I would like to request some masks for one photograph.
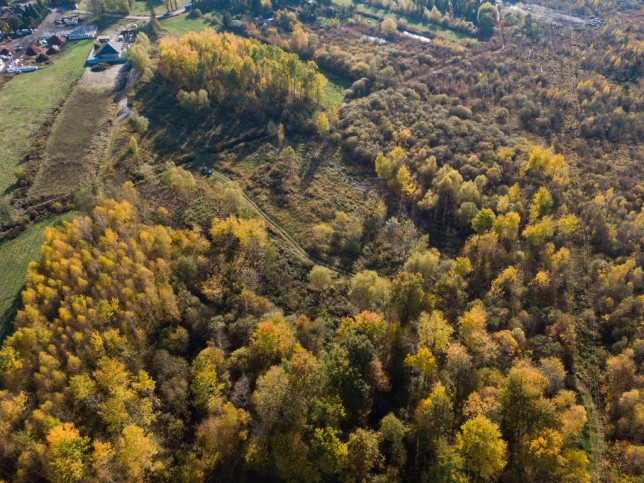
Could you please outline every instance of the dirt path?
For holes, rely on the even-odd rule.
[[[221,181],[234,184],[252,210],[256,212],[266,223],[270,230],[284,240],[291,248],[293,252],[298,258],[311,264],[323,266],[339,275],[347,277],[352,277],[356,273],[351,271],[342,269],[318,259],[307,252],[296,240],[291,233],[272,217],[259,207],[255,201],[249,196],[237,182],[219,170],[213,168],[213,172],[212,176]],[[203,162],[199,152],[187,143],[182,146],[190,151],[194,156],[200,160],[199,165],[204,166],[210,163]],[[163,126],[167,132],[173,129],[168,126]],[[129,84],[125,91],[126,97],[129,91],[130,87]],[[154,120],[149,121],[154,124]]]
[[[79,81],[79,85],[84,87],[101,89],[102,88],[108,88],[113,87],[116,85],[119,75],[124,67],[121,63],[116,65],[113,65],[103,71],[97,72],[93,72],[90,67],[86,67],[83,75]]]
[[[530,14],[542,21],[546,23],[566,27],[583,27],[587,26],[594,27],[600,24],[599,20],[594,17],[584,17],[575,15],[568,12],[563,12],[539,5],[533,4],[520,4],[516,5],[510,5],[506,8],[523,16]]]

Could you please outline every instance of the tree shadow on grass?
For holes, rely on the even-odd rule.
[[[311,154],[306,170],[303,173],[301,177],[302,186],[305,188],[309,187],[324,160],[329,153],[330,155],[328,148],[325,147],[320,150],[317,146],[313,146],[314,150]]]
[[[17,295],[14,299],[11,305],[2,313],[0,313],[0,345],[6,337],[10,335],[13,330],[13,321],[18,311],[22,305],[21,295]],[[19,292],[19,294],[24,290],[25,286],[23,285]]]

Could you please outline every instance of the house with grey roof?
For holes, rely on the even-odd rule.
[[[98,60],[98,62],[117,62],[121,61],[121,45],[112,41],[110,41],[102,44],[95,54],[95,56]]]

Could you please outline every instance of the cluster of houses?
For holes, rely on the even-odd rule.
[[[25,10],[23,6],[18,5],[0,6],[0,31],[3,31],[2,38],[9,34],[3,33],[12,31],[16,26],[15,20],[18,20],[17,24],[19,25],[23,24],[20,20],[25,16]],[[32,29],[26,28],[17,28],[14,34],[20,37],[32,33]]]
[[[52,56],[60,52],[65,43],[69,40],[90,39],[96,37],[98,27],[93,25],[77,26],[72,30],[57,33],[46,39],[42,38],[34,42],[20,55],[6,47],[0,47],[0,72],[3,68],[5,63],[8,63],[6,73],[16,74],[38,70],[37,64],[50,62]],[[110,37],[104,36],[98,38],[98,44],[93,49],[87,60],[87,65],[94,65],[100,63],[106,63],[113,64],[126,63],[128,59],[122,55],[128,42],[133,42],[136,35],[136,29],[134,25],[134,29],[122,32],[118,41],[111,41]]]
[[[39,24],[43,18],[47,15],[48,11],[42,2],[27,2],[22,5],[10,4],[5,0],[0,2],[0,17],[0,35],[2,38],[9,37],[13,38],[20,37],[33,33],[33,27]]]
[[[9,6],[4,6],[0,7],[0,20],[8,20],[14,17],[21,17],[24,15],[25,11],[23,7],[19,5],[11,5]]]

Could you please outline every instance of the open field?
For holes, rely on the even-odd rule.
[[[92,179],[98,168],[108,143],[110,123],[108,119],[113,109],[112,89],[91,89],[78,86],[72,93],[55,122],[51,133],[40,169],[29,192],[29,197],[47,197],[70,193]]]
[[[164,14],[167,10],[164,0],[136,0],[130,11],[130,15],[150,15],[150,7],[152,7],[154,11],[155,15]],[[177,0],[177,4],[180,10],[185,5],[191,1],[189,0]]]
[[[328,82],[324,88],[324,104],[327,106],[340,106],[344,99],[344,91],[352,86],[350,83],[338,77],[327,74],[329,73],[322,72],[327,76]]]
[[[167,11],[164,0],[135,0],[128,13],[129,15],[146,16],[150,14],[150,6],[154,11],[155,15],[159,15],[164,13]],[[82,0],[77,2],[80,10],[90,10],[90,4],[89,0]],[[190,0],[178,0],[177,4],[180,10],[185,4],[190,3]]]
[[[403,22],[417,30],[423,32],[432,33],[441,37],[454,41],[471,37],[463,33],[455,31],[446,27],[422,21],[396,12],[392,12],[376,7],[370,6],[360,3],[354,3],[350,0],[333,0],[334,3],[346,7],[354,5],[357,13],[367,13],[378,16],[382,19],[387,18],[391,18],[399,22]]]
[[[15,239],[11,240],[0,241],[0,266],[2,270],[0,274],[0,340],[5,336],[9,321],[11,321],[19,305],[18,295],[24,285],[26,272],[30,261],[37,260],[40,255],[40,247],[44,240],[44,229],[55,225],[72,217],[71,213],[52,216],[33,225]]]
[[[192,31],[200,32],[211,25],[204,18],[193,18],[188,16],[187,14],[180,15],[160,20],[161,26],[168,31],[175,34],[182,35]]]
[[[53,107],[61,101],[69,90],[71,85],[84,71],[84,61],[90,50],[91,39],[70,43],[59,55],[54,57],[53,65],[34,72],[19,75],[7,82],[0,90],[0,147],[0,194],[6,193],[14,181],[14,171],[33,141],[32,137]]]

